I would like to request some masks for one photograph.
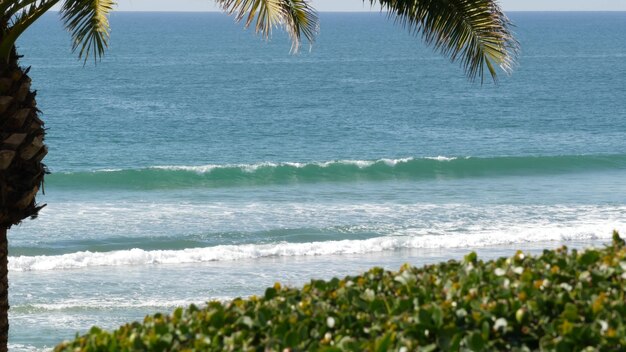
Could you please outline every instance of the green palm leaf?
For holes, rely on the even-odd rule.
[[[34,7],[38,7],[42,5],[47,1],[43,0],[18,0],[10,1],[4,0],[6,1],[0,1],[0,13],[3,15],[4,19],[14,23],[16,22],[16,18],[11,18],[17,14],[19,18],[22,16],[24,12],[31,12]]]
[[[306,0],[216,0],[216,2],[222,9],[230,14],[235,14],[237,21],[241,21],[245,19],[245,26],[249,27],[255,22],[254,27],[256,32],[267,38],[271,35],[272,29],[279,26],[283,26],[292,40],[292,50],[297,51],[300,46],[302,36],[306,37],[309,42],[312,43],[318,30],[318,19],[316,13]]]
[[[79,58],[84,58],[85,63],[91,55],[95,59],[102,56],[108,45],[110,27],[109,26],[108,15],[113,9],[116,1],[110,0],[66,0],[61,10],[61,14],[67,28],[71,33],[73,41],[72,50],[75,51],[79,49]]]
[[[17,38],[32,24],[55,4],[60,0],[18,0],[10,1],[6,0],[0,3],[0,12],[2,20],[0,45],[0,58],[1,62],[6,62]]]
[[[460,62],[470,79],[480,77],[483,81],[487,70],[493,79],[497,79],[497,67],[508,73],[515,62],[519,46],[511,32],[511,23],[494,0],[363,0],[373,5],[378,4],[400,23],[414,33],[420,33],[425,41],[454,62]],[[275,27],[283,27],[291,37],[294,51],[298,50],[303,36],[312,43],[318,30],[318,19],[308,0],[215,0],[225,11],[236,16],[238,21],[245,20],[246,27],[254,26],[257,32],[268,38]],[[73,38],[73,50],[79,50],[80,58],[100,57],[108,45],[109,35],[108,15],[115,5],[115,0],[65,0],[61,9],[62,17]],[[2,36],[0,54],[6,57],[17,37],[44,12],[60,0],[0,0],[0,9],[5,20],[12,18],[12,24]]]
[[[519,45],[511,33],[512,24],[494,0],[369,0],[370,4],[379,3],[384,11],[388,11],[391,17],[414,33],[420,33],[425,41],[454,62],[460,62],[471,81],[479,76],[483,82],[486,68],[493,79],[497,80],[496,66],[500,67],[504,72],[509,73],[515,61],[518,51]]]

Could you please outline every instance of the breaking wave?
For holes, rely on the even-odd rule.
[[[446,179],[489,177],[516,175],[535,175],[617,169],[626,169],[626,155],[579,155],[577,156],[545,156],[499,157],[480,158],[476,157],[434,157],[368,160],[340,160],[321,162],[299,163],[295,162],[215,165],[191,166],[158,166],[143,168],[54,173],[47,178],[47,185],[54,187],[67,187],[85,189],[168,189],[205,187],[211,188],[300,183],[372,181],[396,179],[411,180]]]
[[[60,255],[22,256],[9,258],[9,270],[14,271],[29,271],[75,269],[91,267],[110,266],[199,263],[217,261],[230,261],[271,257],[315,256],[361,254],[407,249],[464,248],[555,241],[576,241],[610,239],[612,229],[580,228],[566,228],[524,229],[511,229],[509,233],[495,232],[484,232],[469,234],[411,236],[409,235],[385,236],[362,240],[349,240],[297,243],[286,242],[267,244],[222,245],[200,248],[190,248],[179,250],[145,250],[136,248],[132,249],[107,252],[97,252],[83,251]]]

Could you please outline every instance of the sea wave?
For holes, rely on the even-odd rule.
[[[53,350],[53,348],[44,347],[40,347],[32,345],[21,344],[17,343],[9,343],[8,346],[8,350],[12,352],[48,352]]]
[[[223,245],[200,248],[190,248],[179,250],[145,250],[137,248],[107,252],[97,252],[83,251],[60,255],[21,256],[9,258],[9,270],[14,271],[30,271],[76,269],[92,267],[111,266],[196,263],[219,261],[230,261],[271,257],[315,256],[361,254],[407,249],[466,248],[554,241],[575,241],[609,239],[611,235],[611,228],[582,228],[555,227],[554,228],[532,229],[511,229],[506,233],[499,231],[468,234],[440,235],[424,235],[420,236],[406,235],[385,236],[362,240],[348,240],[296,243],[285,242],[266,244]]]
[[[301,183],[371,181],[397,179],[412,180],[445,179],[492,177],[512,175],[535,175],[593,171],[594,170],[626,169],[626,155],[576,155],[572,156],[530,156],[508,157],[453,157],[439,156],[435,157],[362,160],[339,160],[303,163],[297,162],[265,162],[250,164],[215,164],[195,166],[171,165],[132,169],[108,169],[104,170],[54,173],[47,178],[47,186],[58,187],[69,187],[73,189],[145,189],[211,188]]]
[[[27,314],[47,312],[72,311],[76,312],[87,311],[131,309],[142,309],[151,308],[149,309],[163,308],[167,309],[179,307],[187,307],[193,304],[197,306],[202,306],[209,302],[217,301],[218,302],[228,302],[235,298],[231,296],[217,296],[210,297],[205,300],[191,299],[180,299],[176,300],[170,299],[155,299],[129,300],[128,298],[116,299],[67,299],[52,303],[33,303],[18,305],[12,305],[11,310],[13,314]]]

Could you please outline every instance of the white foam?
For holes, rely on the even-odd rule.
[[[106,169],[100,169],[93,171],[94,173],[101,172],[119,172],[124,170],[120,168],[108,168]]]
[[[238,168],[246,172],[254,172],[261,168],[273,168],[283,166],[287,166],[297,168],[302,168],[313,165],[324,168],[336,165],[352,165],[361,168],[366,168],[378,163],[383,163],[391,167],[401,163],[406,163],[415,160],[415,158],[409,157],[394,159],[386,158],[374,160],[356,160],[348,159],[325,161],[305,163],[301,162],[262,162],[250,164],[213,164],[194,166],[174,165],[154,166],[149,168],[160,170],[185,171],[195,172],[200,174],[209,173],[216,169],[229,169]],[[451,161],[456,159],[456,157],[437,156],[435,157],[425,157],[424,159],[440,161]],[[120,170],[105,170],[108,171],[122,171]]]
[[[139,301],[132,301],[127,298],[113,299],[95,299],[91,300],[87,299],[67,299],[60,302],[50,303],[34,303],[18,306],[12,305],[11,309],[14,311],[31,310],[42,311],[56,311],[84,309],[96,310],[117,309],[132,309],[155,308],[164,308],[187,307],[193,304],[197,306],[201,306],[205,305],[207,301],[211,301],[226,302],[230,301],[235,297],[225,296],[212,297],[207,300],[203,300],[181,299],[177,300],[167,299],[146,299]]]
[[[455,157],[438,156],[436,157],[426,157],[425,159],[433,160],[438,161],[452,161],[458,159]],[[465,157],[465,159],[469,159],[471,157]]]
[[[381,159],[382,162],[389,166],[394,167],[398,164],[401,163],[406,163],[411,161],[415,159],[413,158],[401,158],[399,159]],[[428,158],[427,158],[425,159],[430,159]]]
[[[210,165],[190,166],[178,166],[174,165],[156,166],[151,167],[151,169],[161,170],[180,171],[186,171],[195,172],[200,174],[204,173],[208,173],[217,168],[225,167],[220,165],[208,164]]]
[[[359,168],[366,168],[375,164],[376,162],[377,161],[363,160],[341,160],[337,161],[333,161],[321,163],[317,164],[323,167],[326,167],[338,164],[349,165],[357,166]]]
[[[309,164],[297,162],[284,162],[286,163],[281,163],[284,165],[297,168],[302,168]]]
[[[31,345],[19,344],[9,343],[8,346],[8,350],[12,352],[42,352],[46,351],[46,352],[54,350],[52,349],[54,348],[42,347],[38,347]]]
[[[385,236],[362,240],[347,240],[303,243],[290,243],[227,245],[179,250],[159,250],[149,251],[135,248],[135,249],[106,252],[95,252],[85,251],[53,256],[22,256],[9,258],[9,269],[13,271],[29,271],[75,269],[91,267],[106,266],[173,264],[195,263],[252,259],[269,257],[308,256],[353,254],[360,254],[403,249],[438,248],[466,248],[551,241],[564,241],[610,239],[612,228],[607,226],[601,229],[590,227],[561,227],[553,226],[529,228],[511,228],[505,231],[478,231],[460,234],[440,235],[413,235],[410,229],[392,236]],[[623,223],[619,225],[618,230],[626,229]]]

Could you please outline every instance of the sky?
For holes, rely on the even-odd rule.
[[[626,0],[499,0],[500,3],[505,11],[626,11]],[[118,4],[117,9],[121,11],[214,11],[218,10],[213,1],[209,0],[117,0]],[[371,11],[370,5],[364,5],[362,0],[311,0],[311,2],[318,11]],[[379,9],[374,7],[373,11],[377,11]]]

